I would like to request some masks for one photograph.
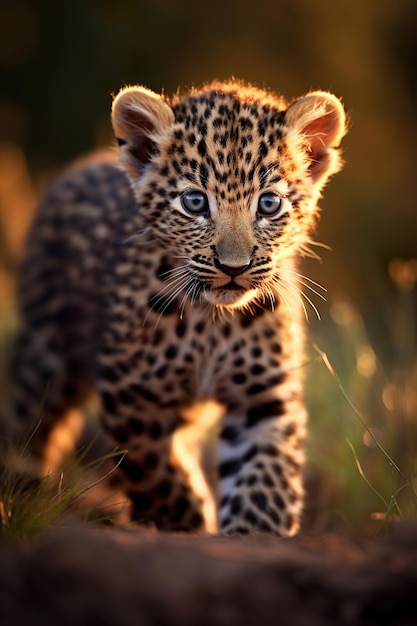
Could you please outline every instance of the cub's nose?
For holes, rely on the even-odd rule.
[[[215,259],[215,266],[220,270],[226,274],[232,277],[238,276],[247,270],[251,266],[251,261],[250,261],[244,265],[238,266],[237,267],[223,264],[217,259]]]

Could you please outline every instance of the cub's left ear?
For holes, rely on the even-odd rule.
[[[112,122],[115,135],[119,145],[120,159],[130,175],[137,177],[143,168],[151,159],[157,147],[158,141],[174,123],[174,114],[171,108],[161,96],[143,87],[129,87],[122,89],[114,99],[112,109]]]
[[[286,123],[290,130],[296,133],[301,142],[309,163],[309,171],[314,182],[321,185],[325,183],[328,177],[339,170],[342,164],[338,148],[340,142],[346,131],[346,116],[340,100],[330,93],[319,91],[310,93],[296,101],[289,107],[286,113]]]

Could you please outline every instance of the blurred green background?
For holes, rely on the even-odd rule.
[[[234,76],[273,90],[291,99],[313,89],[327,89],[342,98],[350,117],[350,131],[344,142],[345,169],[329,185],[322,203],[323,215],[316,239],[332,247],[319,252],[324,262],[305,262],[305,272],[328,289],[326,304],[310,294],[321,310],[321,323],[311,315],[306,372],[311,413],[310,468],[311,499],[306,525],[317,529],[349,527],[377,529],[390,509],[396,517],[414,516],[414,492],[417,404],[416,330],[417,220],[415,181],[417,130],[415,122],[417,47],[417,3],[413,0],[217,0],[206,2],[191,0],[73,0],[69,3],[29,0],[1,0],[0,15],[0,349],[7,355],[15,324],[13,273],[38,193],[53,174],[74,157],[112,142],[109,115],[112,94],[125,84],[138,83],[168,94],[185,87]],[[327,353],[351,402],[362,412],[372,434],[366,432],[313,346],[314,342]],[[401,477],[374,444],[373,434],[401,468]],[[375,495],[360,473],[377,489]],[[347,443],[350,439],[358,462]]]

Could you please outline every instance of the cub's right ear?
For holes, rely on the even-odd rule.
[[[114,99],[112,109],[112,122],[114,131],[120,150],[120,158],[128,173],[136,177],[154,154],[158,139],[174,122],[174,114],[172,110],[162,97],[143,87],[128,87],[121,90]]]
[[[346,132],[346,118],[342,104],[334,95],[321,91],[314,91],[296,101],[291,105],[286,113],[286,121],[289,128],[301,142],[301,146],[309,165],[308,170],[313,182],[322,187],[330,176],[341,168],[340,152],[338,148],[342,138]]]

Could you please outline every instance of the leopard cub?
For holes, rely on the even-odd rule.
[[[319,213],[317,204],[326,181],[342,167],[338,147],[345,132],[345,114],[338,98],[317,90],[289,104],[272,94],[238,82],[215,83],[170,100],[141,87],[126,87],[113,99],[112,122],[119,148],[120,166],[114,153],[75,166],[61,176],[43,198],[28,241],[20,278],[21,328],[12,374],[11,394],[6,411],[8,435],[15,440],[24,434],[40,412],[40,425],[30,442],[37,473],[57,468],[53,449],[54,433],[94,389],[101,397],[102,425],[118,447],[128,450],[118,469],[121,484],[130,501],[133,521],[154,523],[158,528],[233,532],[270,531],[289,536],[298,530],[303,499],[302,478],[306,414],[303,403],[300,367],[303,356],[302,288],[310,285],[297,271],[297,259],[309,250],[310,237]],[[208,481],[201,462],[203,430],[214,418],[220,422],[216,490]]]

